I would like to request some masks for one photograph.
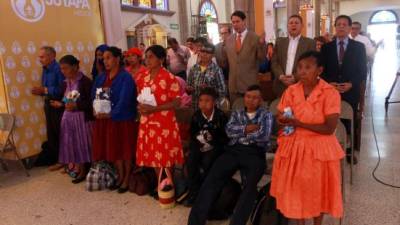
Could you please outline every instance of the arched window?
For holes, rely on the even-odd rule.
[[[154,9],[167,11],[169,10],[168,5],[168,0],[121,0],[122,7],[123,6],[131,6],[149,9]]]
[[[372,24],[381,24],[396,23],[398,22],[398,18],[395,12],[391,10],[382,10],[380,11],[374,12],[370,19],[369,23]]]
[[[217,14],[216,10],[214,6],[209,0],[203,2],[200,8],[200,16],[205,17],[211,17],[213,19],[217,19]]]
[[[152,1],[150,0],[139,0],[139,7],[151,8],[152,6]]]
[[[156,8],[160,10],[168,10],[168,4],[167,0],[156,0]]]

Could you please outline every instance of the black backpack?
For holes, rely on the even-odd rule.
[[[254,209],[250,218],[252,225],[288,225],[289,221],[284,215],[280,213],[280,211],[276,209],[276,199],[269,194],[270,190],[270,182],[260,189],[258,196],[256,205]]]
[[[239,198],[242,190],[241,189],[241,185],[235,180],[231,178],[224,186],[221,192],[218,197],[214,202],[211,209],[210,210],[208,216],[208,220],[225,220],[229,218],[232,214]]]

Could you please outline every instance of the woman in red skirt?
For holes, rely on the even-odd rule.
[[[178,126],[175,115],[175,108],[179,106],[180,102],[180,86],[174,75],[170,73],[162,66],[166,56],[166,51],[162,46],[156,45],[152,45],[146,51],[146,63],[148,70],[141,74],[136,81],[138,88],[138,93],[141,93],[143,89],[151,90],[151,94],[153,94],[156,102],[156,106],[152,106],[148,104],[139,104],[138,109],[141,115],[139,129],[136,158],[136,162],[138,166],[146,166],[156,168],[157,173],[160,168],[170,168],[177,164],[183,163],[183,153]]]
[[[111,103],[111,112],[107,114],[103,113],[95,113],[96,120],[94,128],[93,143],[93,161],[105,160],[114,163],[118,172],[118,179],[114,189],[118,189],[118,193],[125,193],[128,189],[129,174],[131,170],[133,155],[136,144],[136,126],[135,120],[137,112],[136,107],[136,86],[130,74],[123,69],[122,52],[119,48],[113,47],[109,47],[105,52],[103,57],[105,66],[107,72],[102,74],[96,78],[93,91],[93,96],[98,88],[102,88],[106,92],[108,92]]]

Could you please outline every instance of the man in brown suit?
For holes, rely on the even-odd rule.
[[[229,65],[229,88],[230,100],[232,104],[238,98],[243,96],[249,86],[256,84],[258,84],[257,76],[260,62],[265,59],[265,52],[266,47],[264,38],[260,38],[254,31],[249,31],[246,27],[246,16],[244,12],[240,11],[235,11],[231,16],[232,26],[234,30],[234,34],[230,35],[226,41],[224,52]]]
[[[302,18],[298,15],[293,15],[289,17],[287,28],[290,37],[282,38],[278,38],[276,41],[274,52],[271,62],[271,69],[274,76],[274,81],[273,88],[274,94],[278,97],[280,97],[288,86],[296,82],[294,75],[293,75],[296,69],[297,63],[299,56],[308,51],[316,49],[316,45],[314,40],[301,36],[303,24]]]

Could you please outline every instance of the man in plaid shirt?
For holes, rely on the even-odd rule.
[[[187,92],[192,95],[192,108],[196,111],[198,108],[198,102],[201,89],[208,87],[214,88],[217,93],[219,98],[216,102],[220,102],[223,97],[224,99],[227,95],[227,91],[226,86],[224,82],[224,76],[222,71],[220,67],[213,60],[215,49],[214,45],[206,42],[200,51],[200,58],[199,62],[192,67],[188,75],[187,86]]]
[[[260,87],[257,85],[252,85],[247,90],[244,97],[244,102],[245,108],[233,112],[226,128],[227,135],[230,140],[225,152],[216,160],[208,174],[203,184],[190,214],[188,224],[191,225],[205,225],[209,210],[214,201],[218,196],[225,184],[233,175],[239,169],[242,176],[242,181],[245,180],[242,193],[236,205],[230,224],[245,224],[251,213],[257,194],[257,184],[261,178],[266,168],[265,151],[268,146],[273,120],[272,114],[261,106],[262,102]]]

